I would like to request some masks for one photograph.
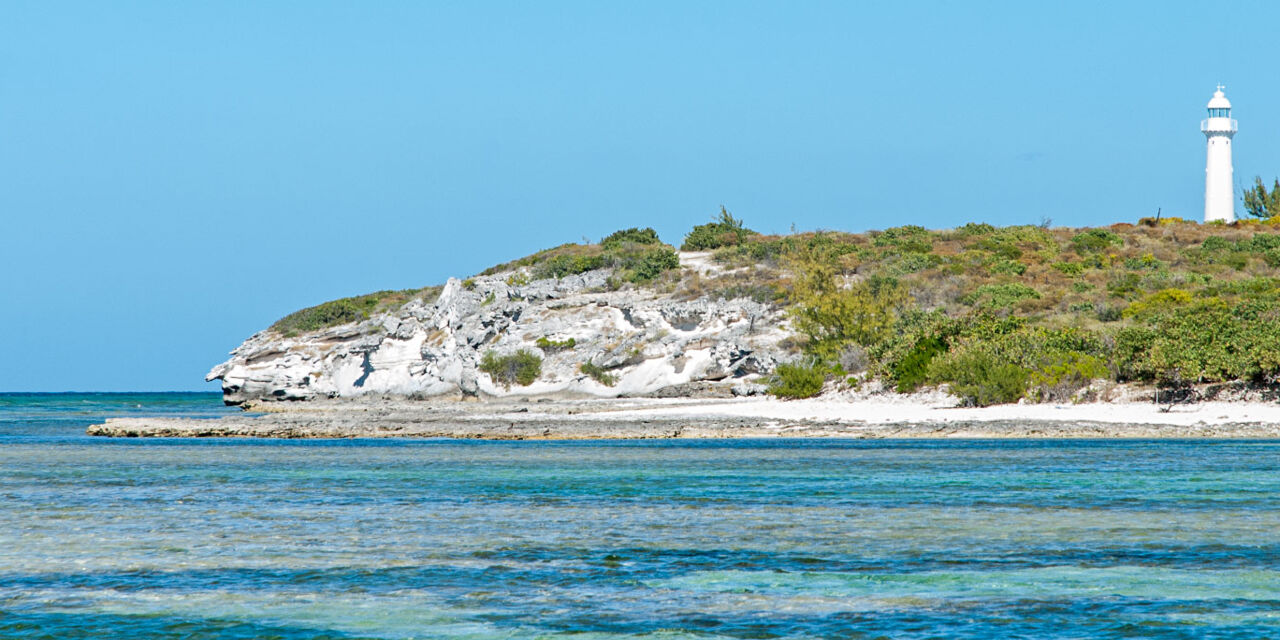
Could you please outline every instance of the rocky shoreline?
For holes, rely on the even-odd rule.
[[[449,438],[511,440],[650,439],[659,438],[851,438],[855,439],[984,438],[1280,438],[1280,403],[1204,403],[1168,410],[1144,403],[1100,403],[1068,406],[1012,405],[982,409],[958,408],[913,399],[902,401],[835,399],[793,402],[760,399],[714,400],[559,400],[474,402],[385,399],[310,401],[286,405],[271,403],[258,408],[266,411],[211,419],[165,418],[114,418],[88,428],[88,435],[115,437],[381,438]]]

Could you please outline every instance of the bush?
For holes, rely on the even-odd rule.
[[[601,245],[605,251],[617,248],[624,244],[629,243],[647,245],[662,244],[654,228],[645,228],[631,228],[617,231],[602,239]]]
[[[627,280],[634,283],[644,283],[652,281],[666,271],[679,268],[680,264],[677,254],[667,246],[656,246],[635,254],[618,255],[614,259],[616,264],[623,273],[623,277]]]
[[[766,392],[779,398],[797,399],[814,397],[821,393],[825,381],[826,373],[824,369],[814,364],[784,364],[779,364],[771,382]]]
[[[602,385],[613,387],[618,381],[617,375],[610,373],[607,369],[589,362],[584,362],[579,367],[580,372],[587,375]]]
[[[1123,246],[1123,239],[1117,234],[1107,229],[1090,229],[1082,233],[1078,234],[1071,239],[1071,243],[1076,252],[1080,254],[1102,252],[1113,246]]]
[[[1083,274],[1085,270],[1085,266],[1081,263],[1075,262],[1054,262],[1052,267],[1065,275],[1072,277],[1077,277]]]
[[[798,284],[794,292],[798,303],[789,310],[796,331],[807,339],[806,350],[825,362],[832,362],[847,345],[870,347],[886,339],[896,321],[898,310],[911,301],[904,288],[896,282],[879,282],[867,281],[856,283],[848,288],[839,288],[831,284],[808,290]]]
[[[534,268],[534,275],[536,279],[558,278],[603,268],[606,266],[605,256],[598,254],[594,255],[584,254],[559,254],[551,257],[541,263]]]
[[[918,341],[909,353],[892,368],[892,373],[897,382],[896,387],[898,392],[903,393],[915,391],[922,385],[929,380],[929,368],[933,360],[938,356],[947,353],[947,345],[940,337],[932,336]]]
[[[1028,395],[1039,402],[1062,402],[1071,400],[1077,392],[1087,386],[1095,379],[1108,378],[1110,374],[1105,362],[1096,356],[1074,352],[1057,356],[1044,364],[1039,368],[1030,372],[1029,381],[1031,389]]]
[[[893,227],[873,236],[872,244],[876,247],[886,247],[895,249],[900,252],[915,253],[929,253],[933,247],[932,234],[926,229],[920,226],[912,225]]]
[[[982,407],[998,404],[1015,402],[1025,395],[1028,381],[1028,372],[1020,366],[1003,362],[990,354],[979,351],[970,351],[938,360],[930,373],[933,381],[949,383],[951,394],[961,399],[966,405]]]
[[[1124,318],[1136,317],[1143,317],[1158,313],[1166,312],[1191,302],[1192,297],[1189,292],[1179,289],[1165,289],[1148,295],[1142,299],[1131,304],[1121,313]]]
[[[1034,289],[1021,283],[985,284],[960,299],[961,303],[986,309],[1005,309],[1011,307],[1020,301],[1028,299],[1038,299],[1042,296]]]
[[[1140,325],[1124,329],[1116,335],[1115,356],[1117,367],[1123,377],[1161,383],[1178,381],[1219,382],[1234,380],[1274,381],[1280,374],[1280,332],[1275,329],[1280,320],[1280,301],[1272,296],[1259,295],[1233,303],[1213,298],[1152,314]]]
[[[289,337],[302,333],[310,332],[353,322],[359,322],[370,318],[373,313],[398,307],[416,298],[433,299],[439,295],[441,287],[428,287],[426,288],[394,291],[390,290],[330,301],[294,312],[277,321],[269,329]]]
[[[719,217],[710,223],[695,226],[685,238],[680,250],[687,251],[700,251],[741,244],[748,236],[759,235],[754,231],[746,228],[741,220],[734,218],[722,205]]]
[[[540,376],[542,360],[538,355],[527,350],[522,349],[515,353],[501,357],[494,351],[486,352],[478,368],[483,372],[488,373],[495,384],[500,384],[509,389],[513,383],[525,386],[532,384]]]
[[[573,349],[576,345],[576,340],[572,337],[562,341],[552,340],[544,335],[536,340],[535,345],[540,349],[547,353],[553,353]]]

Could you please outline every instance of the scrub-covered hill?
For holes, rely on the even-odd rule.
[[[624,229],[595,244],[565,244],[438,287],[375,294],[325,303],[290,315],[247,341],[209,375],[222,381],[228,402],[383,394],[414,396],[592,395],[597,396],[754,394],[766,389],[782,397],[803,397],[844,388],[873,386],[905,392],[940,385],[970,404],[1097,399],[1111,383],[1132,383],[1172,390],[1166,397],[1186,396],[1196,384],[1226,383],[1267,393],[1280,379],[1280,220],[1206,225],[1171,218],[1087,229],[971,224],[941,232],[908,225],[864,233],[815,232],[778,236],[759,235],[724,211],[716,221],[693,228],[677,251],[649,229]]]

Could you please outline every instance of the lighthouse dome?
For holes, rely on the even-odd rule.
[[[1207,109],[1231,109],[1231,102],[1224,96],[1221,85],[1215,92],[1213,96],[1207,105]]]

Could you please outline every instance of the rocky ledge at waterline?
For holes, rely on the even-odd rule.
[[[760,382],[785,355],[780,343],[788,337],[782,309],[749,299],[678,299],[649,287],[611,290],[609,269],[530,281],[528,271],[516,269],[461,281],[451,278],[432,300],[429,293],[412,297],[401,306],[371,313],[367,319],[311,331],[266,330],[252,336],[207,375],[208,380],[221,380],[227,404],[386,395],[409,398],[503,398],[517,396],[594,397],[756,394],[764,390]],[[539,360],[532,379],[508,380],[481,371],[485,357],[500,358],[523,352]],[[702,254],[682,254],[685,268],[703,268]]]

